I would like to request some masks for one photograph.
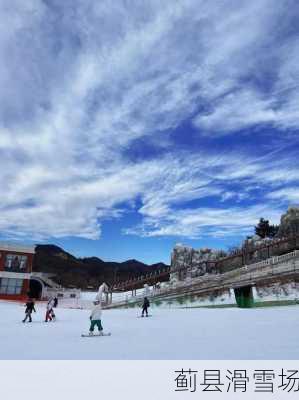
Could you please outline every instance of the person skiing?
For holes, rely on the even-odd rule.
[[[89,335],[93,335],[94,330],[95,326],[97,326],[99,333],[99,335],[103,335],[103,328],[101,322],[102,310],[100,301],[93,301],[94,307],[91,312],[90,319],[91,323],[89,331]]]
[[[27,318],[30,320],[27,322],[32,322],[32,318],[31,317],[32,311],[36,312],[35,308],[34,299],[28,298],[28,300],[25,305],[26,309],[25,310],[25,318],[21,321],[24,323],[26,322]]]
[[[56,318],[55,314],[53,310],[54,304],[54,299],[52,298],[51,297],[47,304],[46,311],[45,323],[46,322],[51,321]]]
[[[55,295],[54,299],[54,303],[53,307],[56,308],[58,304],[58,299]]]
[[[142,315],[140,316],[144,317],[144,312],[146,315],[147,318],[148,316],[148,307],[150,307],[150,303],[147,297],[144,297],[144,299],[142,307]]]

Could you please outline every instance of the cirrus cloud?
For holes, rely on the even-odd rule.
[[[187,0],[158,2],[154,0],[145,3],[120,1],[112,2],[37,0],[4,0],[0,6],[2,25],[0,29],[0,169],[1,201],[0,228],[3,236],[40,238],[74,236],[96,239],[101,235],[101,226],[108,219],[121,218],[124,213],[134,210],[143,220],[139,226],[123,226],[124,232],[147,236],[179,235],[193,237],[201,234],[216,235],[245,232],[261,212],[276,218],[286,205],[290,196],[282,201],[279,193],[296,182],[298,162],[296,157],[283,149],[296,139],[298,128],[298,29],[295,23],[299,8],[295,1],[285,0],[274,6],[270,0],[242,1],[237,5],[227,0],[211,5],[204,1]],[[271,135],[277,137],[276,152],[256,149],[256,155],[241,140],[242,131],[252,128],[251,136],[263,137],[265,127],[273,128]],[[196,141],[209,139],[221,147],[218,151],[212,142],[197,146],[190,140],[191,132]],[[234,136],[234,150],[220,140]],[[142,140],[142,155],[135,154],[134,145]],[[240,220],[244,222],[229,223],[229,215],[236,221]],[[269,207],[262,206],[266,198]],[[180,130],[187,122],[188,128]]]

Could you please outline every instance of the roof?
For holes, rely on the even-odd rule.
[[[0,242],[0,251],[10,251],[20,253],[35,254],[35,245],[28,245],[12,243],[4,242]]]

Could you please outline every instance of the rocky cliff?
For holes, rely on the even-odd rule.
[[[282,237],[299,234],[299,206],[290,206],[285,214],[282,215],[281,218],[279,229],[277,236]]]
[[[179,244],[174,247],[171,258],[171,281],[190,279],[208,273],[219,273],[224,272],[241,267],[243,265],[249,265],[268,258],[281,255],[299,248],[299,208],[295,206],[290,206],[286,213],[282,215],[277,235],[273,238],[262,238],[257,235],[248,238],[238,247],[227,253],[223,251],[214,249],[201,249],[197,250],[190,247]],[[298,237],[294,238],[296,234]]]
[[[171,279],[173,280],[177,279],[179,280],[197,277],[197,276],[201,276],[207,273],[216,273],[215,266],[215,262],[220,258],[226,256],[224,251],[206,248],[202,248],[197,250],[187,246],[181,244],[177,244],[174,248],[171,257],[171,269],[174,270],[182,268],[182,271],[178,271],[171,274]]]

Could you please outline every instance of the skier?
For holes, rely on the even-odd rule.
[[[22,321],[24,324],[26,321],[28,317],[29,319],[28,323],[29,322],[32,322],[32,318],[31,317],[32,311],[36,312],[34,305],[34,299],[28,298],[28,300],[25,305],[26,306],[25,313],[25,317]]]
[[[52,298],[51,297],[47,304],[46,311],[45,323],[46,322],[51,321],[56,318],[55,314],[53,310],[54,304],[54,299]]]
[[[144,297],[144,299],[142,307],[142,315],[140,316],[144,317],[144,312],[146,315],[147,318],[148,316],[148,307],[150,307],[150,305],[149,301],[147,297]]]
[[[89,335],[93,335],[94,329],[96,325],[99,331],[99,335],[103,335],[103,328],[101,322],[102,310],[100,301],[94,301],[93,303],[95,307],[93,308],[91,313],[90,318],[91,323],[89,331]]]
[[[58,299],[55,295],[54,299],[54,303],[53,307],[56,308],[58,304]]]

